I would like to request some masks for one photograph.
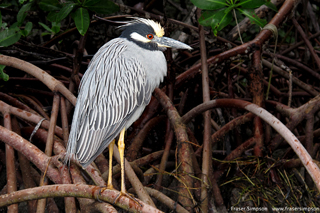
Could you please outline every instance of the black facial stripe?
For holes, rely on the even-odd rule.
[[[121,37],[130,38],[130,34],[135,32],[145,37],[149,34],[151,34],[155,35],[155,33],[154,29],[150,26],[143,23],[137,23],[135,24],[134,24],[124,27],[124,29],[121,35]]]
[[[159,48],[157,43],[151,41],[151,42],[146,43],[139,41],[136,40],[130,37],[132,36],[129,36],[133,33],[137,33],[146,38],[148,34],[152,34],[155,35],[155,33],[154,29],[150,26],[143,23],[137,23],[125,27],[122,29],[124,29],[120,37],[125,38],[133,42],[134,42],[141,47],[150,50],[161,50],[164,48]]]

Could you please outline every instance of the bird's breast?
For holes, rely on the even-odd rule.
[[[146,70],[146,75],[147,81],[152,82],[154,82],[150,83],[156,87],[158,87],[161,82],[162,82],[164,78],[167,74],[167,65],[165,57],[162,51],[150,51],[149,57],[143,62],[147,65],[144,66],[151,70]]]
[[[130,47],[131,48],[127,48],[126,53],[128,56],[136,58],[137,62],[138,60],[145,71],[146,79],[153,87],[153,89],[159,86],[159,85],[163,80],[167,73],[167,65],[165,57],[162,51],[156,50],[148,50],[141,47],[137,45],[133,42],[129,42],[132,44],[126,46]]]

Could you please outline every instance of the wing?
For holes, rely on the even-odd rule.
[[[76,159],[85,167],[93,161],[110,143],[120,132],[126,125],[128,121],[140,107],[143,107],[149,103],[152,93],[150,85],[147,81],[145,71],[139,62],[134,57],[130,58],[125,58],[123,53],[126,49],[125,41],[119,39],[115,39],[102,46],[93,58],[82,80],[73,119],[67,150],[67,154],[75,154]]]

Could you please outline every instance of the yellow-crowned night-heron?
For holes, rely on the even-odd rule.
[[[153,91],[160,84],[167,72],[166,60],[162,51],[164,51],[167,47],[181,49],[191,49],[191,47],[183,43],[170,38],[164,37],[164,30],[160,24],[148,19],[139,18],[135,18],[121,27],[123,30],[121,36],[110,41],[100,48],[93,58],[81,81],[78,97],[74,113],[67,149],[67,153],[66,157],[67,161],[72,157],[80,163],[85,168],[100,154],[109,146],[110,158],[110,167],[108,184],[108,188],[113,188],[111,180],[112,156],[114,143],[114,139],[120,134],[118,145],[121,159],[121,193],[125,195],[124,176],[124,163],[123,159],[124,147],[124,135],[125,131],[133,122],[137,120],[149,102]]]

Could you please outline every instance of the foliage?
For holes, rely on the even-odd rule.
[[[39,22],[37,23],[47,31],[41,34],[43,36],[49,34],[56,34],[60,32],[61,21],[68,17],[70,15],[74,21],[77,28],[80,34],[83,35],[87,32],[90,22],[90,17],[89,13],[110,14],[118,11],[118,6],[114,4],[111,0],[78,0],[66,1],[63,3],[57,0],[40,0],[39,2],[32,0],[19,0],[19,10],[16,17],[17,21],[8,27],[8,23],[2,21],[2,16],[0,10],[0,46],[7,47],[17,42],[22,37],[20,36],[27,37],[30,33],[33,27],[33,22],[25,22],[25,20],[28,15],[29,11],[40,9],[44,11],[47,15],[46,18],[51,24],[51,28],[44,23]],[[8,80],[8,76],[3,72],[4,66],[0,66],[0,79]],[[0,4],[0,8],[7,8],[15,5],[13,4],[7,3]]]
[[[8,27],[7,23],[3,23],[1,13],[0,14],[0,46],[6,47],[11,45],[18,41],[22,36],[26,37],[31,31],[33,26],[32,22],[27,22],[23,28],[23,26],[25,19],[27,16],[29,11],[38,9],[39,8],[47,14],[46,18],[51,24],[51,28],[43,23],[39,22],[39,25],[43,27],[47,31],[41,35],[52,34],[57,34],[60,30],[60,25],[61,21],[71,15],[80,34],[84,35],[88,29],[90,23],[90,19],[89,12],[95,13],[106,14],[110,14],[118,11],[118,6],[114,4],[111,0],[84,0],[82,1],[78,0],[66,1],[64,4],[57,0],[41,0],[38,2],[31,0],[19,0],[20,8],[17,14],[17,22]],[[4,8],[12,6],[11,4],[1,4],[0,8]]]
[[[7,81],[9,80],[9,76],[5,73],[4,72],[5,65],[0,65],[0,79],[4,79],[2,80]]]
[[[81,2],[80,0],[66,1],[65,3],[61,3],[57,0],[41,0],[39,3],[39,7],[44,11],[48,12],[47,20],[52,23],[52,28],[47,27],[42,23],[41,25],[48,31],[52,33],[56,33],[60,31],[60,22],[64,19],[70,15],[74,21],[77,28],[80,34],[84,35],[88,29],[90,23],[90,19],[89,12],[104,14],[110,14],[118,11],[118,6],[113,3],[112,1],[108,0],[84,0]]]
[[[256,24],[261,27],[264,27],[268,21],[261,19],[255,14],[254,9],[259,7],[265,4],[273,10],[278,10],[275,6],[267,0],[191,0],[192,3],[199,8],[204,10],[199,19],[199,23],[204,26],[211,26],[215,35],[225,27],[230,24],[233,19],[232,14],[234,10],[239,11],[243,15],[249,18],[252,23]]]

